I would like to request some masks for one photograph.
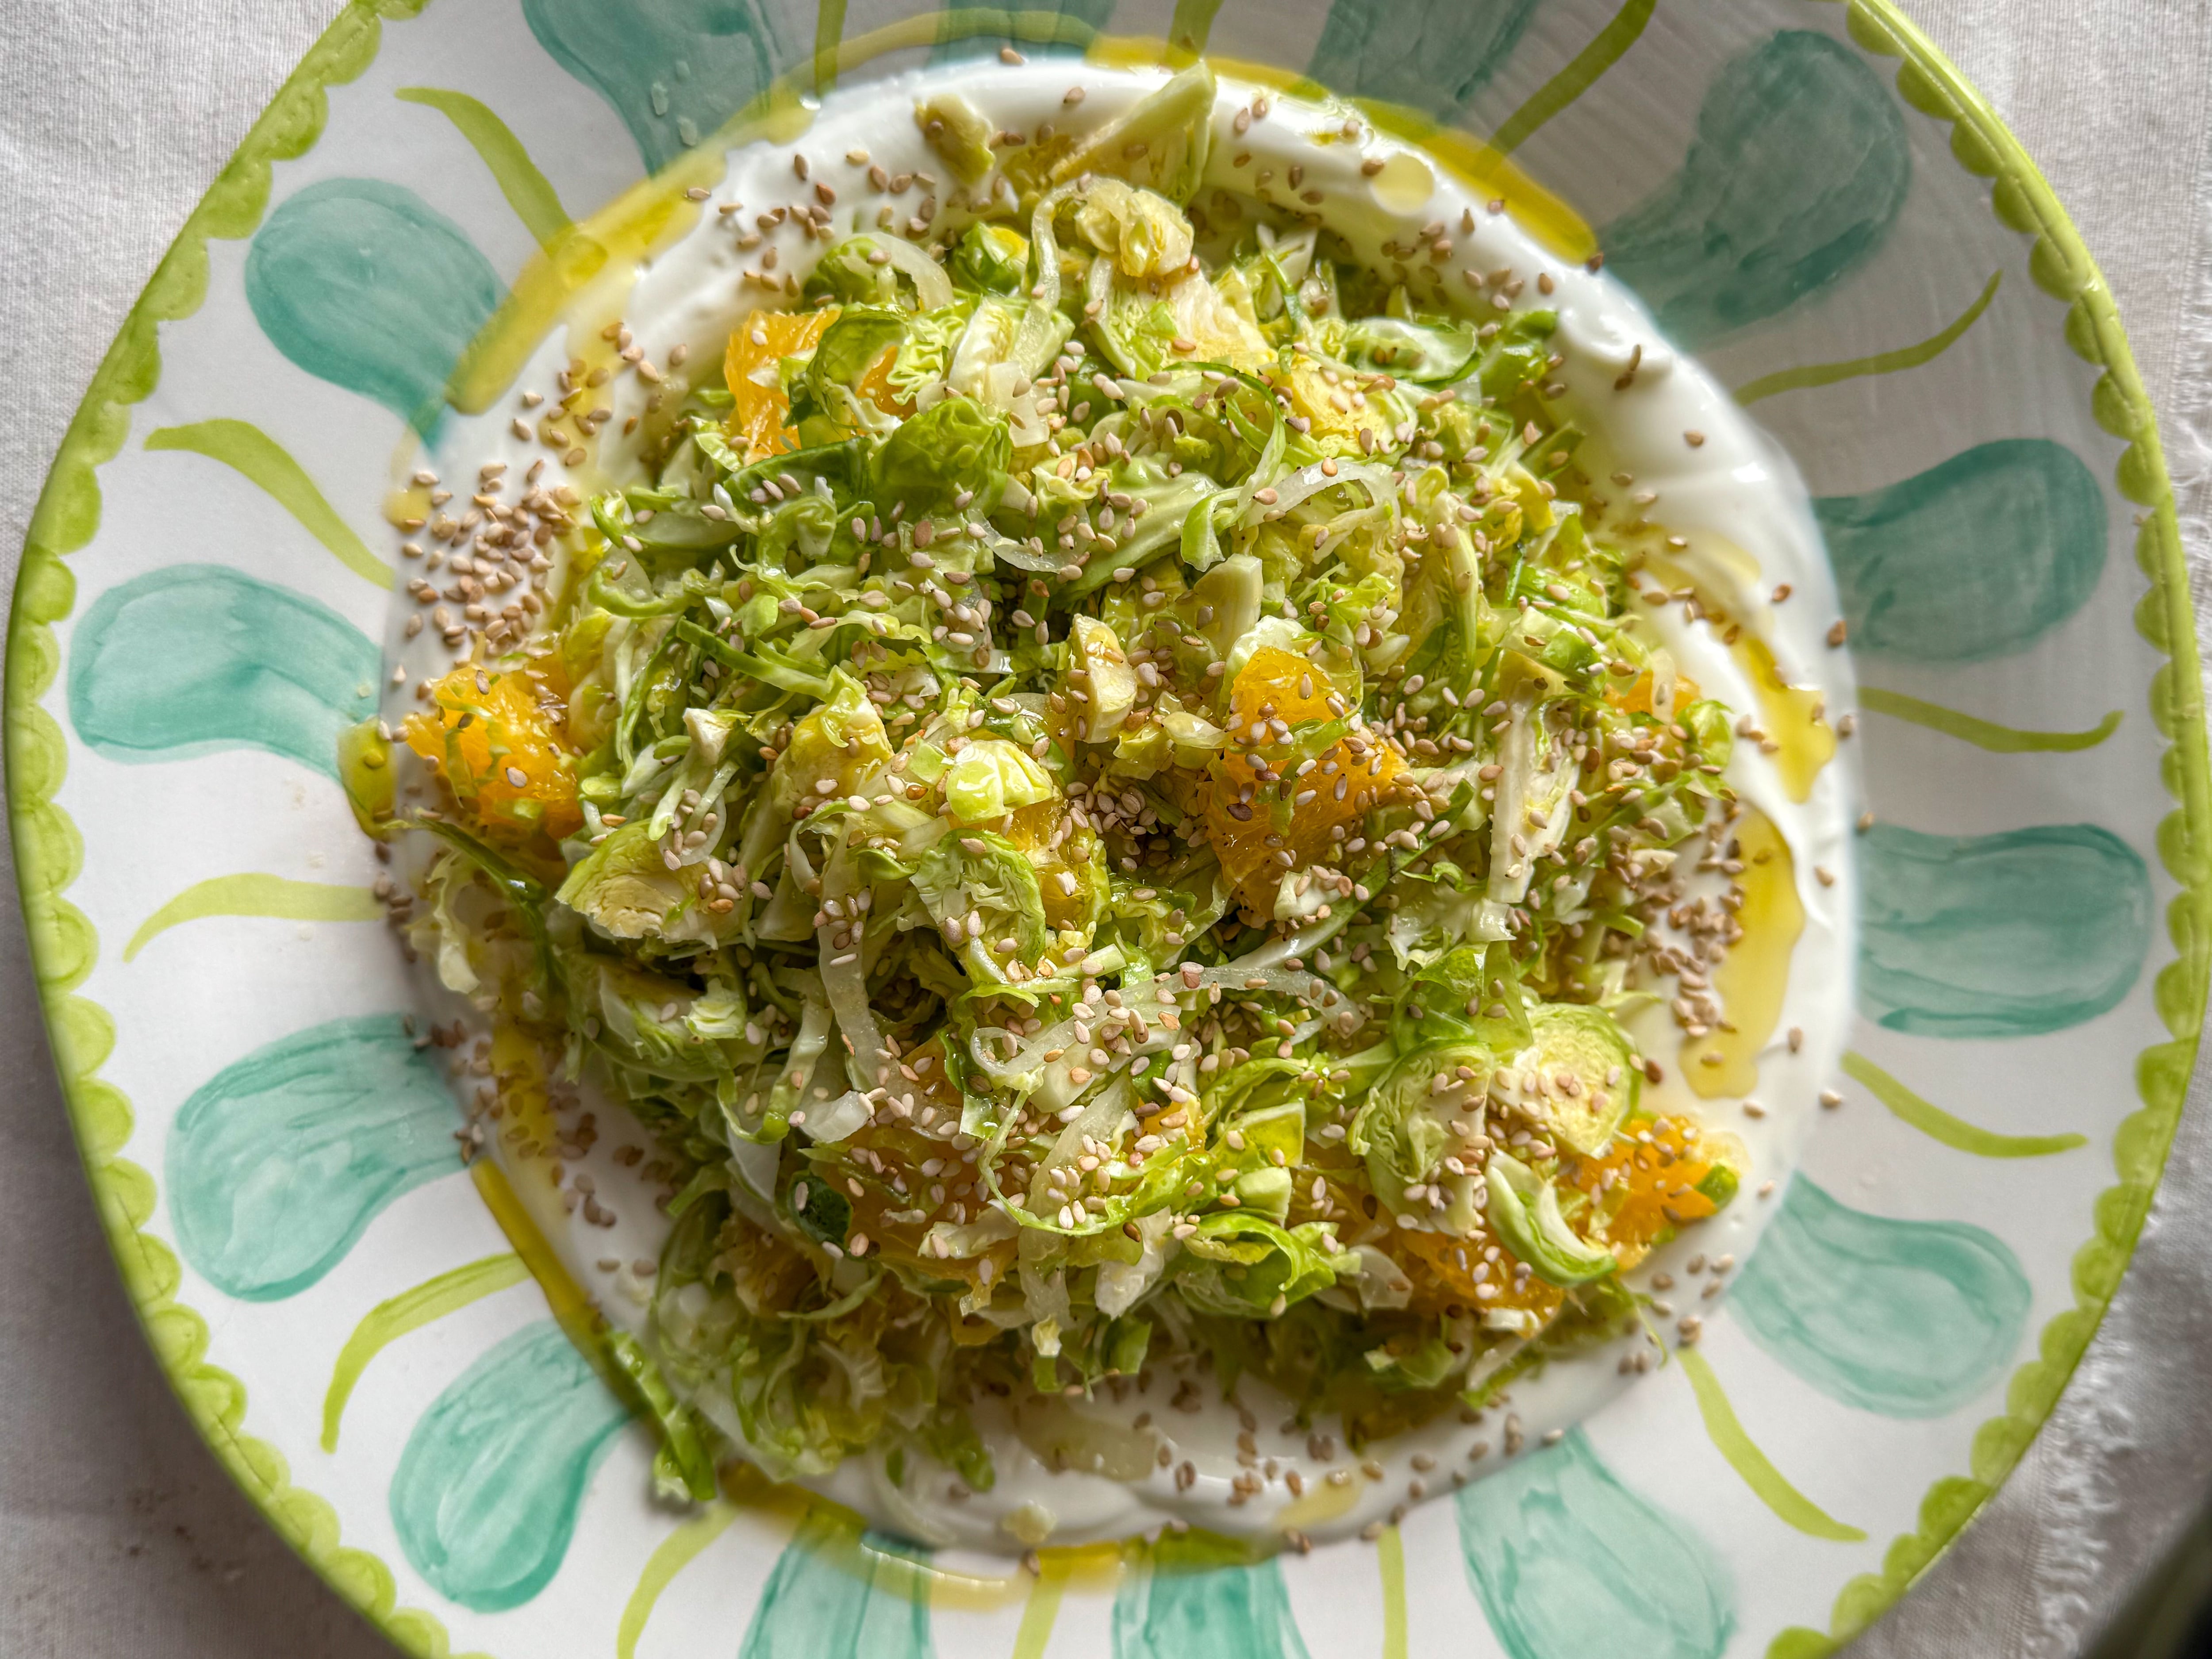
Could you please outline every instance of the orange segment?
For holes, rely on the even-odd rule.
[[[902,418],[913,412],[913,404],[901,398],[890,384],[889,374],[896,360],[897,352],[896,347],[885,349],[863,374],[854,388],[859,394],[867,398],[883,411]]]
[[[756,460],[799,446],[798,434],[785,424],[790,404],[781,384],[780,364],[784,357],[810,351],[838,313],[835,307],[805,313],[758,311],[741,321],[728,340],[725,364],[726,382],[734,401],[726,428],[733,440],[743,441],[748,460]]]
[[[1482,1281],[1474,1278],[1474,1267],[1484,1261],[1484,1251],[1498,1242],[1484,1227],[1464,1239],[1441,1233],[1412,1230],[1395,1231],[1383,1246],[1398,1259],[1413,1281],[1415,1304],[1428,1307],[1455,1302],[1472,1309],[1526,1309],[1543,1322],[1557,1313],[1564,1300],[1564,1291],[1531,1273],[1523,1278],[1514,1273],[1512,1253],[1500,1246],[1502,1265],[1493,1264]]]
[[[1404,766],[1395,749],[1370,735],[1345,738],[1315,757],[1317,766],[1302,779],[1291,779],[1289,799],[1278,777],[1294,752],[1280,729],[1337,719],[1328,702],[1333,690],[1326,675],[1305,659],[1279,647],[1261,647],[1248,661],[1231,688],[1230,720],[1236,747],[1215,761],[1205,812],[1216,853],[1248,907],[1263,915],[1271,911],[1281,875],[1329,858],[1333,827],[1350,828],[1376,804]],[[1262,723],[1269,728],[1256,751],[1249,746]],[[1313,798],[1300,805],[1295,796],[1309,791]],[[1261,763],[1272,776],[1260,778]]]
[[[852,1231],[867,1235],[870,1256],[881,1255],[933,1278],[979,1285],[981,1261],[992,1260],[994,1281],[1003,1279],[1016,1255],[1013,1240],[1000,1241],[974,1258],[939,1258],[921,1248],[933,1219],[951,1219],[948,1204],[959,1202],[972,1222],[988,1203],[988,1194],[973,1166],[962,1164],[945,1142],[921,1133],[916,1122],[925,1109],[933,1109],[939,1121],[957,1117],[963,1103],[959,1090],[946,1076],[941,1044],[934,1037],[894,1063],[884,1086],[901,1101],[911,1095],[915,1106],[912,1116],[866,1123],[840,1144],[843,1164],[857,1176],[860,1191],[854,1193],[850,1176],[838,1178],[838,1189],[852,1206]],[[905,1184],[904,1196],[886,1188],[894,1174]],[[940,1165],[932,1176],[921,1173],[925,1163]],[[946,1197],[942,1205],[932,1194],[941,1186]],[[921,1220],[910,1219],[915,1209],[927,1212]]]
[[[1623,690],[1611,692],[1608,700],[1619,709],[1626,714],[1653,714],[1652,694],[1654,688],[1654,674],[1647,668]],[[1674,706],[1678,709],[1700,699],[1701,691],[1697,683],[1687,676],[1677,672]]]
[[[1697,1188],[1718,1164],[1741,1164],[1741,1159],[1723,1157],[1724,1138],[1707,1133],[1689,1120],[1663,1116],[1645,1126],[1651,1138],[1649,1146],[1627,1132],[1617,1135],[1601,1157],[1578,1160],[1571,1175],[1572,1183],[1594,1197],[1598,1214],[1608,1216],[1604,1236],[1626,1267],[1642,1257],[1654,1244],[1686,1224],[1712,1216],[1719,1206]]]
[[[1565,1180],[1593,1199],[1569,1224],[1579,1236],[1601,1238],[1612,1248],[1624,1269],[1633,1266],[1681,1226],[1710,1217],[1719,1206],[1697,1187],[1719,1165],[1742,1168],[1741,1146],[1723,1133],[1704,1130],[1692,1120],[1664,1117],[1630,1126],[1651,1136],[1648,1145],[1627,1133],[1615,1137],[1602,1157],[1570,1161]],[[1484,1281],[1475,1280],[1472,1270],[1497,1240],[1484,1224],[1467,1239],[1423,1231],[1396,1230],[1380,1243],[1404,1266],[1414,1285],[1414,1305],[1430,1309],[1451,1302],[1480,1308],[1523,1308],[1547,1321],[1560,1307],[1565,1294],[1532,1274],[1516,1289],[1510,1250],[1499,1246],[1507,1272],[1492,1267]]]
[[[510,841],[526,837],[541,828],[556,841],[573,833],[581,823],[573,757],[552,734],[565,720],[558,703],[541,704],[538,686],[556,699],[562,688],[543,670],[536,683],[519,669],[494,674],[465,664],[435,684],[431,710],[413,714],[404,724],[404,738],[415,753],[438,763],[457,802],[497,838]]]
[[[1064,802],[1058,797],[1015,810],[1009,817],[1006,838],[1024,854],[1036,870],[1046,920],[1054,929],[1083,928],[1090,905],[1084,875],[1096,841],[1089,830],[1072,830],[1054,846],[1053,839],[1067,816]],[[1078,884],[1075,893],[1064,892],[1056,877],[1066,871]]]

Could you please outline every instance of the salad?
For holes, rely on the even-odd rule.
[[[647,1165],[671,1218],[642,1336],[615,1352],[666,1428],[664,1473],[704,1496],[722,1429],[771,1476],[819,1476],[858,1456],[934,1459],[978,1492],[995,1479],[981,1407],[1094,1392],[1160,1369],[1224,1393],[1256,1376],[1355,1447],[1472,1406],[1564,1351],[1632,1331],[1644,1313],[1623,1273],[1732,1200],[1747,1160],[1735,1136],[1643,1103],[1659,1071],[1621,1023],[1656,1000],[1688,873],[1738,870],[1729,708],[1700,696],[1636,600],[1639,557],[1600,527],[1577,426],[1557,414],[1555,317],[1515,282],[1452,307],[1353,252],[1318,214],[1200,186],[1217,93],[1201,63],[1096,132],[994,155],[991,127],[957,94],[924,102],[915,118],[950,171],[998,183],[929,225],[828,235],[811,272],[737,325],[720,375],[698,376],[649,426],[646,479],[542,508],[557,529],[556,580],[425,696],[398,737],[435,779],[409,938],[500,1030],[623,1103],[653,1139]],[[1726,899],[1699,921],[1715,953],[1733,936]],[[1675,1023],[1718,1018],[1692,994]]]

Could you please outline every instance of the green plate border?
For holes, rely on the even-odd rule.
[[[1846,0],[1850,39],[1869,54],[1901,59],[1894,83],[1908,106],[1952,125],[1952,155],[1969,173],[1992,180],[1991,211],[2005,227],[2034,237],[2029,270],[2039,288],[2069,306],[2064,333],[2075,354],[2105,371],[2092,392],[2092,413],[2103,429],[2128,443],[2114,471],[2119,494],[2138,506],[2136,559],[2153,586],[2135,610],[2137,632],[2168,660],[2153,677],[2148,712],[2167,744],[2160,779],[2179,805],[2158,826],[2160,861],[2183,890],[2167,908],[2168,931],[2178,957],[2157,975],[2153,1002],[2172,1039],[2139,1054],[2136,1071],[2141,1108],[2123,1121],[2113,1138],[2116,1182],[2097,1198],[2094,1233],[2072,1259],[2075,1305],[2043,1326],[2037,1358],[2018,1367],[2008,1383],[2006,1411],[1977,1427],[1966,1474],[1938,1480],[1921,1500],[1917,1528],[1891,1540],[1881,1571],[1853,1577],[1837,1596],[1826,1634],[1801,1626],[1782,1632],[1769,1646],[1768,1659],[1812,1659],[1839,1650],[1895,1604],[2002,1484],[2044,1423],[2090,1341],[2130,1259],[2165,1164],[2197,1057],[2212,957],[2212,764],[2208,763],[2204,708],[2185,562],[2154,410],[2137,371],[2112,296],[2091,254],[2038,167],[1993,108],[1942,53],[1890,0]]]
[[[383,21],[416,17],[428,0],[351,0],[296,67],[181,229],[103,358],[62,441],[26,535],[9,624],[3,720],[9,811],[21,900],[54,1059],[103,1228],[150,1345],[179,1400],[222,1464],[284,1539],[337,1593],[407,1653],[446,1659],[451,1639],[434,1614],[398,1605],[394,1576],[375,1554],[345,1546],[331,1505],[293,1482],[281,1452],[245,1431],[246,1387],[207,1358],[207,1322],[176,1297],[180,1271],[170,1247],[142,1230],[154,1206],[153,1177],[120,1155],[133,1127],[130,1102],[97,1074],[114,1046],[108,1012],[76,993],[98,961],[97,933],[64,895],[82,871],[82,836],[53,799],[67,774],[61,727],[40,705],[60,667],[52,626],[73,612],[76,583],[64,562],[97,534],[102,504],[95,471],[120,451],[133,405],[152,393],[161,373],[157,325],[193,315],[206,295],[209,240],[249,237],[266,211],[272,163],[304,155],[323,133],[328,88],[356,79],[379,52]],[[2115,470],[2118,490],[2139,507],[2136,562],[2153,584],[2134,616],[2139,634],[2168,659],[2153,677],[2148,712],[2167,744],[2160,778],[2179,805],[2157,831],[2160,862],[2182,889],[2166,913],[2176,958],[2158,973],[2153,1001],[2172,1038],[2140,1054],[2136,1075],[2141,1104],[2114,1135],[2115,1183],[2097,1199],[2094,1232],[2072,1262],[2075,1304],[2042,1328],[2039,1356],[2013,1373],[2004,1412],[1978,1425],[1966,1474],[1938,1480],[1922,1499],[1917,1528],[1892,1540],[1881,1571],[1854,1577],[1836,1597],[1828,1631],[1785,1629],[1771,1644],[1768,1659],[1808,1659],[1838,1650],[1895,1603],[2002,1484],[2045,1419],[2092,1337],[2130,1258],[2166,1160],[2194,1065],[2212,964],[2212,778],[2185,561],[2155,420],[2104,278],[2045,179],[1988,102],[1890,0],[1845,0],[1850,37],[1868,53],[1900,59],[1895,85],[1910,107],[1951,125],[1953,156],[1972,174],[1992,180],[1991,210],[2007,228],[2034,237],[2030,270],[2039,288],[2069,306],[2065,337],[2078,356],[2105,370],[2091,397],[2095,419],[2127,446]]]
[[[95,470],[118,454],[129,431],[131,407],[152,393],[161,374],[158,325],[193,315],[207,293],[209,240],[250,237],[267,210],[272,164],[303,156],[321,137],[327,117],[326,88],[356,80],[377,56],[384,21],[414,17],[428,0],[350,0],[291,73],[179,231],[102,360],[64,435],[28,526],[9,625],[3,717],[9,813],[21,901],[53,1056],[100,1221],[147,1338],[179,1399],[222,1466],[281,1535],[337,1594],[403,1650],[422,1659],[447,1659],[451,1638],[434,1614],[398,1605],[394,1575],[378,1556],[343,1544],[337,1513],[323,1498],[295,1485],[279,1450],[244,1431],[247,1390],[239,1379],[207,1360],[207,1322],[176,1297],[181,1273],[172,1249],[143,1230],[155,1199],[152,1176],[120,1155],[134,1126],[129,1099],[97,1074],[114,1046],[114,1022],[104,1008],[75,994],[97,962],[99,939],[88,920],[63,896],[82,872],[84,842],[70,818],[52,801],[65,777],[68,755],[60,726],[40,705],[61,665],[51,625],[72,613],[76,584],[64,561],[95,537],[103,506]]]

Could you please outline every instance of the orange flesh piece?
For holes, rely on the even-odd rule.
[[[527,836],[540,827],[555,841],[574,833],[582,824],[572,755],[552,735],[565,721],[561,709],[545,710],[531,680],[518,670],[491,675],[465,665],[435,683],[432,712],[414,713],[404,721],[404,739],[416,754],[438,763],[457,801],[487,830],[501,840]],[[543,673],[548,690],[558,695],[557,665],[549,658]],[[479,690],[480,673],[489,690]]]
[[[1568,1179],[1596,1201],[1571,1224],[1585,1237],[1592,1234],[1591,1218],[1613,1211],[1602,1237],[1630,1267],[1662,1237],[1717,1212],[1715,1204],[1696,1188],[1718,1161],[1703,1151],[1695,1123],[1664,1116],[1634,1127],[1652,1135],[1649,1147],[1626,1133],[1617,1136],[1601,1157],[1575,1160]],[[1396,1231],[1382,1243],[1414,1279],[1414,1305],[1431,1309],[1452,1300],[1474,1308],[1524,1308],[1547,1321],[1560,1307],[1565,1293],[1531,1273],[1517,1291],[1514,1255],[1484,1227],[1467,1239],[1423,1231]],[[1493,1243],[1501,1252],[1486,1280],[1493,1293],[1480,1297],[1472,1269]],[[1613,1173],[1615,1184],[1601,1196],[1598,1190],[1601,1176]]]
[[[885,348],[854,385],[854,390],[884,412],[902,417],[913,412],[913,404],[901,399],[890,385],[889,374],[896,360],[896,348]]]
[[[1396,1230],[1386,1243],[1414,1283],[1413,1305],[1431,1310],[1452,1302],[1475,1310],[1502,1308],[1527,1310],[1545,1322],[1557,1313],[1564,1300],[1564,1291],[1530,1273],[1523,1278],[1514,1272],[1516,1259],[1483,1227],[1466,1239],[1425,1231]],[[1493,1243],[1501,1252],[1481,1282],[1474,1278],[1474,1270]]]
[[[1280,876],[1329,857],[1332,828],[1341,825],[1347,834],[1403,769],[1396,750],[1371,735],[1359,739],[1364,753],[1356,754],[1348,738],[1318,755],[1316,770],[1294,782],[1293,794],[1312,789],[1315,798],[1299,807],[1278,800],[1278,782],[1260,782],[1251,754],[1235,748],[1214,762],[1205,813],[1217,854],[1249,907],[1264,915],[1272,911]],[[1256,721],[1277,719],[1294,729],[1304,723],[1336,720],[1327,701],[1333,689],[1327,677],[1305,659],[1276,647],[1261,647],[1240,672],[1231,693],[1231,737],[1243,744]],[[1259,751],[1272,773],[1288,747],[1278,740]],[[1249,819],[1240,819],[1229,807],[1242,800],[1250,785]],[[1348,776],[1344,799],[1336,798],[1334,785]],[[1287,850],[1295,862],[1285,867],[1275,855]],[[1279,823],[1277,813],[1287,810],[1286,823]]]
[[[743,320],[731,336],[726,350],[725,377],[734,402],[726,428],[732,439],[743,441],[748,462],[799,447],[799,434],[785,423],[790,407],[781,381],[781,360],[811,350],[840,312],[833,307],[809,312],[757,312]],[[887,380],[896,356],[895,349],[886,349],[866,370],[854,388],[884,412],[902,416],[912,412],[912,404],[900,400]],[[765,337],[759,344],[751,338],[756,331]]]
[[[1718,1161],[1704,1152],[1696,1125],[1685,1120],[1664,1116],[1649,1123],[1650,1147],[1626,1133],[1618,1135],[1601,1158],[1579,1159],[1571,1177],[1575,1185],[1596,1198],[1597,1212],[1613,1211],[1605,1237],[1623,1257],[1638,1256],[1667,1232],[1717,1213],[1712,1200],[1696,1189]],[[1615,1182],[1602,1196],[1598,1195],[1601,1177],[1610,1172]]]
[[[1087,860],[1093,839],[1085,832],[1072,832],[1057,848],[1051,846],[1052,838],[1066,813],[1063,803],[1057,798],[1015,810],[1009,817],[1006,839],[1028,857],[1037,873],[1040,893],[1047,921],[1054,930],[1080,927],[1086,904],[1080,872]],[[1078,891],[1064,894],[1055,877],[1063,869],[1078,878]]]
[[[810,351],[838,313],[835,307],[811,312],[757,312],[742,321],[730,337],[726,352],[725,375],[734,402],[726,426],[732,440],[742,441],[749,462],[798,447],[799,434],[784,423],[790,408],[779,376],[781,358]]]
[[[845,1175],[836,1177],[836,1188],[852,1206],[852,1231],[867,1235],[870,1255],[887,1255],[933,1278],[977,1285],[980,1260],[994,1261],[994,1283],[1002,1279],[1016,1255],[1012,1239],[993,1244],[979,1258],[940,1258],[921,1252],[921,1240],[951,1201],[961,1201],[972,1222],[988,1205],[988,1193],[973,1165],[963,1164],[949,1143],[922,1133],[915,1125],[924,1108],[936,1107],[940,1122],[948,1113],[957,1119],[963,1103],[960,1093],[945,1075],[940,1042],[933,1038],[896,1062],[887,1086],[902,1100],[910,1094],[915,1102],[914,1117],[863,1125],[842,1143],[845,1163],[861,1181],[861,1194],[854,1195]],[[886,1221],[887,1212],[927,1210],[932,1217],[919,1223]],[[908,1185],[905,1198],[883,1188],[890,1174],[898,1174]],[[919,1167],[931,1158],[943,1160],[945,1167],[935,1177],[922,1176]],[[933,1183],[946,1188],[947,1204],[933,1203],[929,1195]],[[884,1172],[878,1176],[872,1160],[856,1156],[864,1151],[882,1160]],[[899,1064],[915,1071],[919,1081],[908,1080]]]
[[[1616,708],[1626,714],[1656,714],[1651,700],[1656,679],[1653,673],[1647,668],[1625,690],[1613,694],[1609,699]],[[1687,676],[1677,672],[1673,705],[1678,710],[1699,699],[1702,692],[1697,683]]]

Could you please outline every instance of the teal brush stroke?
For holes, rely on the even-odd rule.
[[[741,1645],[740,1659],[933,1659],[927,1577],[925,1554],[905,1542],[860,1530],[855,1523],[825,1508],[810,1509],[762,1591]]]
[[[2092,824],[2048,825],[1983,836],[1944,836],[1877,823],[1859,841],[1862,900],[1857,996],[1863,1017],[1891,1030],[1952,1038],[2009,1038],[2044,1034],[2075,1025],[2113,1008],[2136,983],[2150,945],[2154,907],[2148,870],[2141,856],[2108,831]]]
[[[1898,483],[1858,495],[1821,498],[1813,504],[1836,576],[1854,650],[1921,662],[1970,663],[2019,652],[2071,616],[2089,599],[2105,567],[2108,529],[2106,503],[2094,472],[2073,451],[2045,439],[2014,439],[1980,444]]]
[[[1930,1419],[1958,1410],[2003,1376],[2023,1337],[2033,1292],[2014,1253],[1994,1235],[1968,1224],[1919,1222],[1874,1216],[1847,1207],[1801,1174],[1794,1178],[1779,1211],[1739,1279],[1729,1304],[1736,1320],[1761,1348],[1808,1384],[1847,1406],[1893,1419]]]
[[[1308,1653],[1293,1618],[1279,1564],[1273,1559],[1248,1565],[1240,1546],[1218,1537],[1169,1531],[1148,1549],[1146,1563],[1124,1572],[1114,1604],[1111,1626],[1113,1659],[1307,1659]]]
[[[497,274],[459,228],[403,186],[373,179],[337,179],[305,187],[276,207],[254,237],[243,274],[246,299],[264,334],[283,355],[309,374],[382,404],[427,437],[444,413],[446,386],[458,360],[505,298]]]
[[[1522,40],[1539,0],[1334,0],[1307,71],[1311,77],[1345,96],[1382,100],[1417,109],[1442,121],[1450,122],[1487,85]]]
[[[648,173],[657,173],[686,150],[707,138],[785,70],[811,55],[814,40],[795,35],[796,12],[771,0],[631,0],[617,6],[604,0],[522,0],[525,20],[541,45],[569,75],[599,94],[628,127]]]
[[[1668,336],[1686,349],[1698,349],[1735,329],[1777,315],[1839,282],[1880,249],[1905,203],[1911,182],[1910,149],[1896,99],[1860,53],[1822,33],[1785,30],[1723,67],[1706,91],[1686,160],[1671,180],[1600,234],[1608,269],[1638,293]]]
[[[932,65],[996,55],[1004,46],[1015,45],[1027,56],[1082,56],[1090,40],[1103,31],[1115,12],[1117,0],[1049,0],[1045,3],[1014,7],[1001,14],[1012,23],[1016,17],[1034,16],[1067,20],[1079,26],[1074,38],[1057,40],[1019,40],[1008,32],[964,33],[941,40],[929,55]],[[960,0],[948,0],[943,9],[945,15],[972,19],[982,15],[978,9],[963,4]]]
[[[592,1472],[629,1415],[556,1322],[548,1320],[526,1327],[485,1354],[441,1394],[410,1434],[390,1489],[389,1510],[403,1552],[422,1577],[447,1599],[478,1613],[499,1612],[526,1603],[550,1581],[565,1556]]]
[[[156,569],[106,592],[89,608],[71,638],[69,685],[70,715],[81,741],[108,759],[133,763],[180,760],[242,746],[266,750],[336,777],[336,740],[342,731],[374,713],[381,661],[378,647],[337,613],[305,596],[215,565],[176,565]]]
[[[166,1152],[166,1186],[178,1244],[192,1269],[229,1297],[252,1302],[283,1300],[316,1283],[343,1259],[377,1214],[405,1192],[461,1169],[453,1133],[458,1121],[450,1090],[393,1014],[331,1021],[272,1042],[222,1070],[186,1099],[172,1126]]]
[[[1686,1525],[1624,1485],[1599,1458],[1578,1427],[1557,1443],[1521,1459],[1462,1491],[1455,1500],[1465,1571],[1494,1633],[1510,1659],[1598,1659],[1601,1655],[1637,1659],[1718,1659],[1736,1625],[1731,1588],[1718,1557]]]

